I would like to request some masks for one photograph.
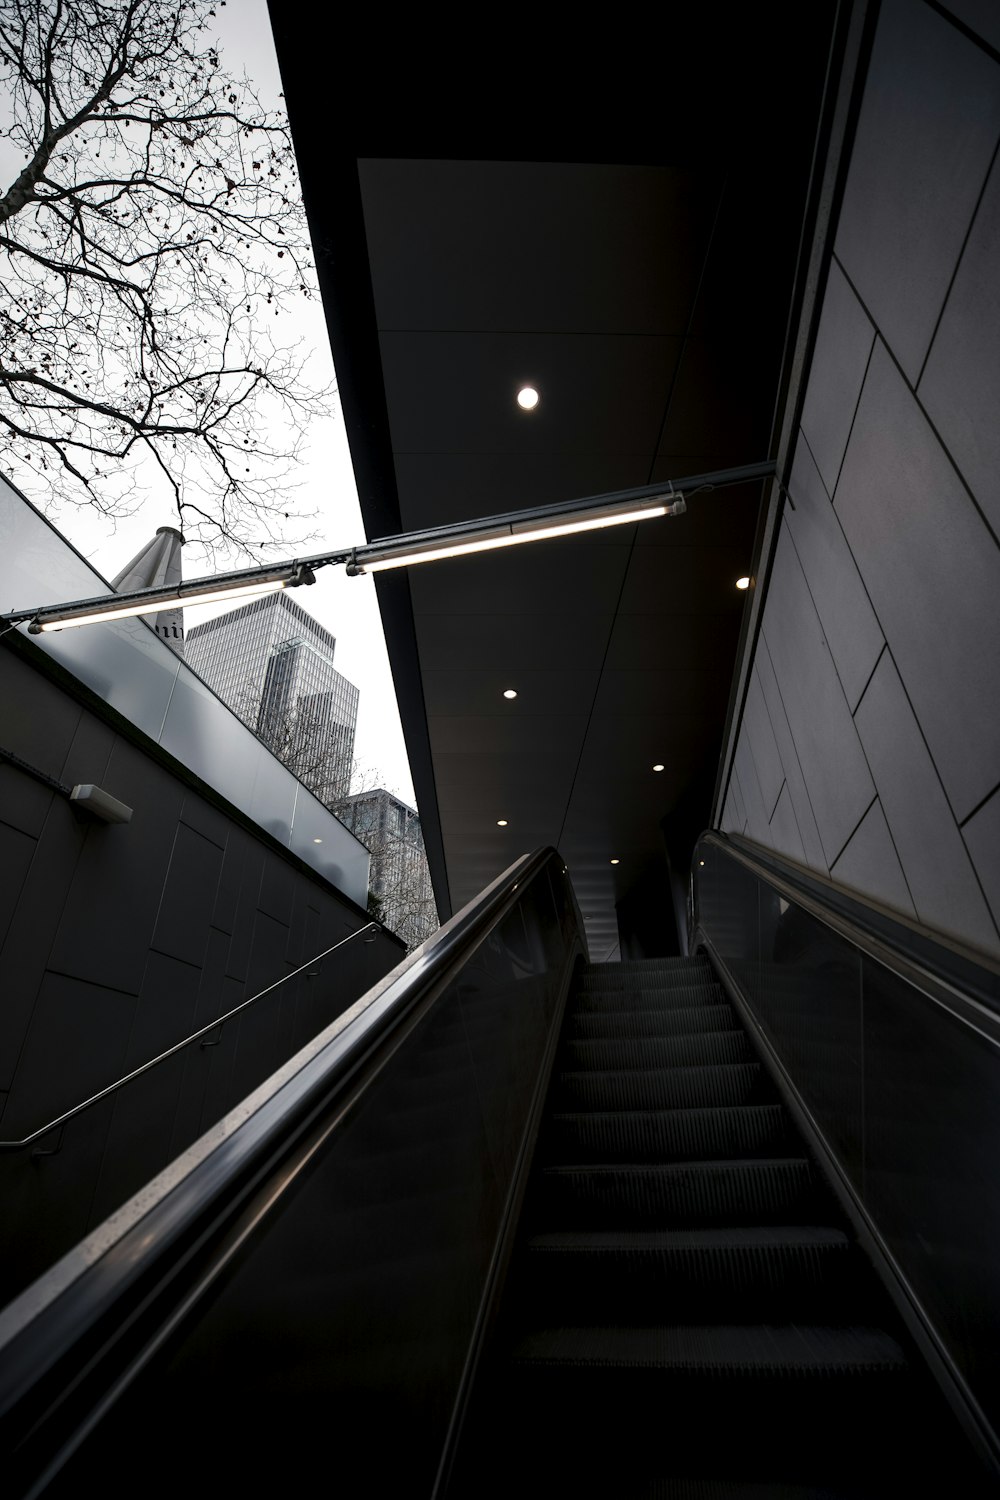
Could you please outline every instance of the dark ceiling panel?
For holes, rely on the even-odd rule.
[[[475,516],[492,515],[537,506],[557,503],[644,485],[649,481],[649,450],[596,452],[552,448],[534,452],[496,451],[485,457],[479,452],[396,452],[395,469],[400,493],[405,495],[408,509],[417,517],[432,517],[435,525],[449,524]]]
[[[541,608],[547,613],[566,611],[570,617],[583,604],[597,617],[606,617],[610,629],[629,558],[630,545],[598,542],[582,535],[559,541],[547,541],[443,562],[411,571],[411,588],[415,617],[437,614],[516,614]],[[633,528],[616,528],[614,535],[620,537]],[[572,637],[567,633],[565,647],[572,653]]]
[[[733,609],[735,583],[746,563],[746,551],[727,545],[713,547],[636,548],[631,559],[620,603],[622,612],[664,614],[692,611],[709,614],[728,613]]]
[[[531,612],[497,614],[483,613],[421,614],[419,624],[421,657],[427,671],[467,668],[478,671],[495,671],[505,686],[515,686],[522,670],[562,670],[566,664],[566,637],[573,639],[576,669],[600,668],[608,645],[608,618],[592,613],[586,602],[578,599],[574,607],[551,612],[543,607]]]
[[[593,700],[600,680],[599,669],[567,669],[564,665],[548,671],[524,668],[517,673],[516,683],[494,669],[483,671],[477,667],[447,670],[424,669],[422,676],[427,713],[430,718],[459,714],[493,717],[511,726],[543,714],[579,713],[579,704]],[[515,700],[503,698],[504,690],[509,688],[518,692]]]
[[[383,332],[380,341],[393,447],[397,452],[476,453],[487,461],[492,453],[540,454],[577,451],[611,454],[647,453],[651,465],[681,344],[678,338],[669,336],[477,332]],[[514,397],[525,384],[537,387],[541,399],[534,411],[522,411]],[[434,515],[407,518],[407,526],[437,524]]]
[[[378,324],[381,329],[458,330],[677,335],[686,327],[716,209],[722,176],[662,167],[553,162],[368,160],[359,163]]]
[[[719,662],[731,658],[738,634],[742,603],[711,616],[703,611],[682,612],[618,613],[607,650],[606,665],[607,669],[638,668],[651,669],[681,666],[688,670],[706,673],[717,671]]]

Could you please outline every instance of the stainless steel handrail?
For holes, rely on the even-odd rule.
[[[307,961],[262,990],[107,1086],[20,1140],[0,1140],[0,1151],[13,1151],[25,1148],[124,1086],[192,1043],[200,1039],[291,979],[309,969],[352,940],[366,933],[373,934],[366,941],[374,941],[375,934],[382,929],[381,924],[373,921]]]

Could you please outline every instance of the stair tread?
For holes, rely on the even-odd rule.
[[[663,1067],[627,1069],[629,1079],[638,1080],[645,1076],[658,1079],[675,1075],[683,1076],[721,1074],[728,1076],[745,1075],[749,1073],[757,1074],[761,1073],[761,1064],[753,1060],[713,1063],[686,1063]],[[559,1082],[580,1078],[592,1081],[618,1078],[624,1070],[617,1068],[567,1068],[556,1074]]]
[[[638,1020],[661,1020],[675,1025],[688,1017],[695,1022],[707,1019],[710,1010],[712,1020],[722,1020],[731,1015],[736,1023],[736,1012],[732,1006],[721,1002],[717,1005],[634,1005],[607,1011],[574,1011],[570,1018],[571,1022],[590,1026],[597,1022],[620,1022],[625,1019]]]
[[[728,1116],[739,1117],[768,1115],[777,1118],[786,1115],[781,1103],[760,1103],[758,1104],[732,1105],[682,1106],[662,1108],[630,1110],[624,1109],[562,1109],[554,1111],[550,1117],[552,1121],[584,1120],[594,1122],[604,1119],[611,1120],[621,1119],[631,1121],[637,1117],[647,1116],[653,1119],[704,1116]]]
[[[738,1324],[681,1326],[574,1326],[537,1329],[523,1336],[513,1354],[517,1363],[582,1365],[694,1372],[719,1370],[735,1373],[795,1372],[821,1375],[835,1371],[905,1371],[910,1367],[901,1346],[884,1330],[871,1326]]]
[[[725,1173],[741,1175],[756,1168],[769,1175],[781,1168],[813,1172],[809,1158],[801,1156],[769,1156],[758,1160],[751,1158],[719,1158],[704,1160],[693,1158],[689,1160],[658,1163],[599,1163],[589,1164],[573,1163],[545,1165],[542,1169],[542,1176],[591,1174],[596,1176],[625,1174],[649,1176],[682,1177],[687,1174],[703,1175]]]
[[[851,1242],[844,1232],[832,1226],[795,1225],[723,1226],[701,1229],[668,1230],[569,1230],[540,1232],[530,1239],[529,1248],[534,1252],[567,1251],[598,1254],[603,1252],[656,1253],[673,1250],[728,1248],[850,1246]]]

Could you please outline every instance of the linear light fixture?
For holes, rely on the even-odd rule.
[[[678,516],[687,510],[685,495],[774,477],[775,463],[767,462],[683,478],[678,489],[672,481],[568,502],[522,510],[463,523],[378,539],[365,545],[183,583],[10,612],[2,616],[9,626],[26,623],[31,634],[158,612],[168,607],[252,598],[315,581],[315,570],[330,565],[344,565],[348,574],[357,575],[413,565],[669,515]]]
[[[675,494],[670,502],[665,498],[629,508],[609,507],[596,513],[588,511],[554,520],[512,521],[501,526],[480,530],[467,537],[457,537],[451,541],[430,537],[424,541],[415,542],[406,550],[398,550],[391,542],[381,553],[375,544],[358,551],[357,559],[347,565],[348,574],[376,572],[573,534],[669,515],[680,515],[687,509],[684,498]]]
[[[237,575],[221,575],[214,579],[193,580],[186,584],[142,590],[134,594],[102,596],[48,609],[44,607],[34,611],[28,626],[29,633],[42,633],[162,611],[172,603],[185,606],[220,601],[236,601],[264,596],[292,586],[315,582],[311,570],[299,564],[285,564],[278,568],[253,570]]]

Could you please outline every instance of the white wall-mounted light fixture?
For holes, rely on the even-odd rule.
[[[7,612],[3,617],[8,625],[27,624],[30,634],[158,612],[170,604],[182,606],[250,598],[315,581],[315,571],[329,565],[344,565],[349,576],[393,569],[660,517],[681,515],[687,510],[685,494],[771,478],[776,470],[773,461],[684,478],[678,490],[672,481],[563,503],[526,509],[450,526],[378,539],[366,545],[169,586],[104,595],[89,599]]]

